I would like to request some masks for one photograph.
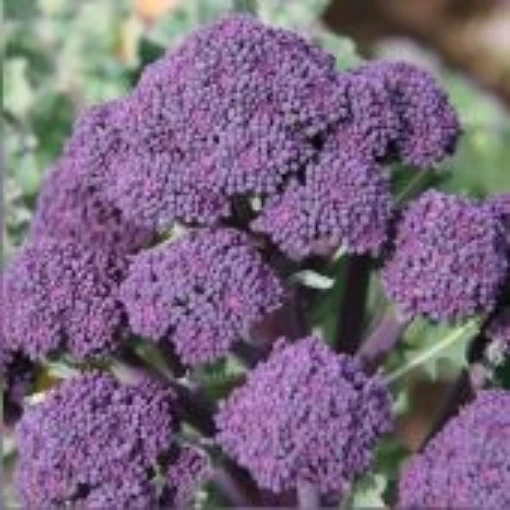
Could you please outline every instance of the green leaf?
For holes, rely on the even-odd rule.
[[[353,488],[349,508],[378,509],[385,508],[386,506],[383,496],[385,490],[388,482],[385,476],[381,474],[376,474],[370,473],[365,475],[356,481]]]
[[[34,132],[39,141],[36,153],[39,167],[44,168],[48,165],[60,154],[64,140],[70,133],[75,114],[74,106],[69,96],[55,91],[43,89],[38,95],[31,113]]]
[[[316,35],[316,39],[321,46],[332,53],[335,57],[336,67],[340,70],[344,70],[349,69],[361,64],[362,60],[360,56],[357,52],[355,44],[353,40],[345,36],[337,35],[321,27]]]
[[[470,341],[480,329],[481,319],[474,318],[461,325],[453,326],[435,326],[423,320],[418,320],[410,326],[406,335],[403,355],[399,362],[399,366],[387,378],[388,382],[392,383],[397,381],[409,373],[418,368],[434,380],[446,371],[450,374],[455,373],[468,364],[466,354],[467,346]]]
[[[22,58],[14,58],[4,63],[4,100],[10,112],[21,117],[25,116],[32,105],[34,100],[34,92],[27,78],[27,69],[28,63],[26,59]]]

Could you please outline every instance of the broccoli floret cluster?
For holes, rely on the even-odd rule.
[[[173,395],[156,383],[147,379],[131,384],[122,384],[111,376],[96,371],[63,382],[46,396],[43,402],[28,408],[15,429],[19,450],[16,479],[21,501],[26,508],[54,508],[69,505],[79,508],[92,509],[158,508],[160,494],[165,491],[158,487],[156,473],[157,465],[164,464],[172,448],[179,448],[174,437],[178,429]],[[169,469],[172,486],[179,486],[181,478],[186,487],[190,487],[190,471],[170,468],[162,465],[159,470]],[[183,460],[179,461],[193,464],[189,452],[183,451]],[[197,475],[203,473],[203,467],[194,471]]]
[[[211,468],[209,458],[203,451],[194,446],[184,445],[175,452],[175,460],[170,462],[165,474],[165,481],[167,485],[163,498],[169,506],[177,508],[187,508],[193,499],[197,486],[211,476]]]
[[[105,197],[98,181],[89,173],[90,167],[84,167],[78,158],[62,157],[50,171],[44,182],[38,198],[37,207],[31,226],[31,238],[50,237],[58,239],[69,239],[102,249],[106,247],[113,248],[121,253],[129,253],[138,250],[148,243],[153,236],[154,230],[127,221],[118,208]]]
[[[400,481],[399,494],[399,507],[407,509],[430,508],[446,509],[471,508],[502,509],[510,506],[510,395],[508,391],[495,389],[480,392],[475,401],[467,406],[454,418],[441,431],[428,445],[422,453],[415,455],[405,467]]]
[[[404,61],[376,61],[360,67],[353,72],[351,95],[353,99],[348,103],[353,105],[351,126],[340,124],[339,139],[348,143],[350,134],[353,148],[379,160],[398,159],[408,164],[423,167],[433,165],[453,153],[460,133],[460,126],[456,112],[449,103],[445,93],[428,72]]]
[[[378,438],[392,429],[392,415],[388,390],[380,376],[367,376],[356,360],[349,356],[335,353],[317,337],[307,337],[292,343],[280,340],[267,361],[261,363],[248,375],[246,383],[235,390],[221,406],[216,418],[218,430],[217,440],[224,450],[249,471],[261,487],[277,492],[293,489],[302,481],[315,484],[324,493],[343,491],[356,475],[366,470],[372,460],[372,450]]]
[[[19,453],[16,481],[23,506],[30,509],[72,507],[97,510],[187,507],[198,484],[210,475],[209,457],[183,433],[176,411],[197,412],[193,369],[171,382],[181,400],[146,375],[135,382],[122,382],[108,374],[90,370],[90,366],[110,366],[111,355],[122,354],[122,362],[141,364],[147,352],[131,352],[126,340],[153,341],[176,352],[184,364],[193,366],[214,361],[232,351],[236,341],[255,336],[252,330],[283,305],[288,305],[285,280],[293,271],[315,267],[314,255],[328,257],[340,248],[347,253],[381,256],[383,285],[406,319],[421,315],[436,320],[462,320],[478,312],[492,320],[486,332],[508,345],[508,311],[501,295],[509,274],[509,193],[482,202],[431,190],[404,207],[393,199],[387,165],[395,161],[426,170],[452,153],[460,133],[458,117],[431,74],[403,61],[379,61],[338,73],[331,55],[292,32],[263,25],[250,15],[233,15],[196,30],[177,47],[146,68],[130,95],[84,111],[43,186],[28,240],[3,274],[1,374],[14,402],[23,400],[34,362],[65,351],[85,372],[59,384],[24,412],[16,430]],[[355,479],[369,469],[377,440],[394,426],[388,383],[378,374],[369,374],[360,359],[337,353],[314,335],[295,340],[279,339],[271,351],[221,403],[216,418],[216,445],[250,473],[259,486],[277,494],[311,485],[325,496],[345,493]],[[402,506],[460,506],[473,503],[502,508],[509,505],[506,444],[508,396],[496,390],[483,392],[407,467],[400,489]],[[254,358],[266,355],[252,344]]]
[[[212,225],[233,214],[232,201],[241,196],[259,196],[263,206],[258,225],[268,222],[276,203],[295,200],[296,182],[303,185],[302,193],[324,211],[330,207],[330,196],[314,194],[308,189],[335,177],[324,170],[334,157],[338,158],[337,167],[351,160],[342,176],[350,183],[358,182],[377,232],[374,239],[359,242],[357,230],[351,231],[353,223],[341,218],[342,232],[330,232],[331,226],[319,224],[316,228],[327,243],[347,241],[345,248],[358,252],[374,252],[381,246],[381,220],[389,215],[379,213],[386,189],[375,200],[369,184],[365,195],[359,169],[396,158],[421,166],[428,166],[439,161],[452,151],[460,131],[456,115],[444,93],[429,74],[407,63],[386,61],[366,65],[357,70],[340,73],[335,70],[332,56],[293,33],[265,26],[248,14],[228,17],[196,31],[177,48],[146,68],[133,92],[115,105],[106,139],[88,159],[104,161],[104,144],[117,148],[104,184],[105,193],[130,221],[149,228],[163,229],[176,220],[189,224]],[[310,234],[300,220],[288,225],[290,238],[304,238],[306,253],[323,244],[305,240]],[[301,252],[280,241],[279,246],[285,251]],[[383,176],[380,183],[372,186],[387,187]],[[336,201],[343,201],[340,193]]]
[[[47,356],[63,348],[79,359],[108,354],[115,351],[127,331],[127,323],[118,297],[119,285],[125,274],[127,267],[126,259],[112,253],[86,246],[71,239],[40,238],[26,244],[7,268],[4,275],[4,334],[9,343],[35,359]]]
[[[239,340],[251,325],[279,306],[283,297],[283,290],[278,280],[245,235],[232,229],[211,229],[191,233],[177,240],[140,253],[134,258],[127,277],[121,286],[121,298],[127,310],[131,327],[134,332],[161,341],[171,341],[185,363],[194,364],[210,361],[227,353],[233,343]]]
[[[339,246],[350,252],[357,253],[372,253],[377,254],[387,238],[389,221],[392,213],[392,201],[388,178],[377,165],[348,157],[340,151],[331,150],[323,155],[318,165],[308,170],[304,185],[294,181],[282,195],[272,199],[252,225],[254,230],[266,233],[290,257],[298,260],[313,254],[329,254]]]
[[[501,219],[509,247],[510,252],[510,193],[499,193],[488,198],[487,203],[488,207],[491,209],[492,213]]]
[[[105,194],[105,184],[113,172],[113,163],[117,161],[125,149],[113,120],[115,113],[122,103],[122,99],[89,108],[83,113],[75,124],[72,134],[65,146],[63,155],[50,170],[39,194],[35,215],[33,219],[30,233],[32,237],[42,237],[69,238],[101,248],[112,247],[123,253],[137,251],[153,239],[154,230],[127,220],[123,213]]]
[[[483,204],[471,199],[429,190],[410,205],[398,226],[394,251],[388,259],[383,270],[383,282],[388,294],[397,304],[405,316],[424,315],[434,320],[456,320],[478,313],[490,312],[494,307],[505,280],[508,263],[503,232],[501,222]]]

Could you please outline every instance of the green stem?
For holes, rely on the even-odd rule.
[[[396,200],[397,204],[401,204],[410,198],[412,198],[416,192],[421,190],[434,173],[431,169],[422,169],[420,170],[415,170],[416,174],[402,191],[397,195]]]
[[[335,349],[339,352],[344,352],[350,354],[355,353],[359,346],[363,330],[364,317],[370,281],[370,271],[372,267],[371,260],[365,256],[350,256],[346,262],[346,270],[345,289],[339,309],[337,329],[335,337]]]
[[[414,369],[435,356],[444,349],[468,335],[475,335],[479,329],[480,324],[478,319],[472,319],[453,331],[443,339],[437,343],[431,348],[419,354],[407,364],[390,374],[386,380],[388,384],[392,384]]]

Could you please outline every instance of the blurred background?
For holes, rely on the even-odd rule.
[[[78,112],[89,105],[125,94],[136,81],[143,66],[156,58],[168,47],[175,45],[197,25],[216,18],[233,9],[254,9],[254,1],[246,0],[4,0],[4,68],[2,113],[5,169],[4,182],[4,255],[7,259],[23,239],[43,176],[57,156]],[[292,28],[324,45],[335,55],[339,68],[349,68],[364,59],[384,56],[397,57],[416,62],[430,69],[446,87],[461,116],[464,132],[457,154],[445,164],[435,184],[446,190],[483,196],[510,188],[510,1],[495,0],[260,0],[256,7],[258,16],[271,24]],[[402,401],[402,407],[415,407],[402,424],[402,434],[410,448],[419,442],[444,385],[435,365],[429,368],[431,377],[418,377]],[[411,348],[416,337],[423,345],[425,333],[418,328],[407,341]]]

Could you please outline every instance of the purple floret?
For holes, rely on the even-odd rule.
[[[227,353],[233,343],[240,339],[249,326],[280,305],[283,292],[280,283],[258,254],[245,235],[230,229],[199,230],[177,240],[140,253],[134,258],[127,277],[121,287],[121,298],[127,310],[133,332],[161,341],[171,341],[185,363],[195,364],[215,359]]]
[[[98,181],[102,180],[108,172],[111,165],[127,147],[122,136],[122,128],[117,121],[118,113],[126,99],[116,99],[89,108],[83,111],[74,124],[73,131],[64,148],[64,156],[76,160],[81,168],[86,170],[88,174]]]
[[[392,156],[394,145],[400,136],[401,120],[393,102],[392,93],[387,87],[383,80],[376,78],[362,69],[358,71],[348,72],[340,74],[338,82],[344,85],[348,106],[348,116],[332,129],[326,140],[326,148],[332,147],[345,153],[356,159],[362,159],[366,161],[385,161]]]
[[[173,218],[185,221],[206,195],[213,196],[215,210],[191,215],[195,222],[211,224],[224,214],[226,197],[241,193],[275,193],[289,176],[301,171],[316,151],[314,139],[345,113],[345,94],[339,83],[332,57],[291,32],[265,26],[250,16],[231,16],[196,31],[177,48],[146,68],[137,86],[116,114],[116,123],[123,127],[124,142],[143,159],[141,176],[139,162],[119,163],[123,170],[115,174],[109,194],[127,215],[134,211],[159,223],[169,222]],[[131,183],[140,182],[146,178],[148,190],[124,193]],[[171,197],[170,203],[157,202],[156,191],[162,189]],[[156,170],[148,168],[155,155],[159,156]]]
[[[146,480],[139,480],[129,474],[125,474],[121,479],[109,481],[101,486],[97,487],[85,497],[77,498],[79,502],[76,507],[81,510],[167,510],[168,507],[164,507],[159,503],[156,490],[154,484]]]
[[[338,492],[346,489],[355,476],[366,470],[371,463],[373,447],[380,436],[392,428],[390,397],[387,388],[379,377],[366,375],[356,360],[349,356],[335,353],[316,337],[308,337],[291,344],[281,338],[267,361],[260,363],[248,376],[246,383],[235,391],[221,405],[215,421],[219,430],[217,440],[227,453],[248,470],[262,488],[277,492],[293,489],[302,481],[316,484],[322,493]]]
[[[175,461],[171,463],[166,473],[166,479],[168,486],[168,493],[163,497],[172,502],[175,507],[181,509],[190,508],[190,504],[194,498],[195,491],[200,485],[211,476],[212,468],[208,457],[203,451],[191,446],[183,446],[178,453]]]
[[[341,246],[347,251],[353,253],[378,253],[387,238],[388,225],[392,210],[392,201],[388,179],[377,165],[355,159],[339,151],[329,151],[323,157],[317,166],[308,170],[305,184],[294,183],[279,197],[275,197],[265,206],[260,215],[251,225],[254,230],[268,234],[276,245],[290,257],[298,260],[310,255],[324,255]]]
[[[415,455],[405,467],[400,481],[399,492],[399,507],[405,509],[431,508],[444,509],[479,508],[499,510],[510,507],[510,395],[507,390],[495,389],[480,392],[474,402],[464,408],[457,417],[450,420],[443,429],[427,446],[423,453]]]
[[[9,306],[9,314],[5,316],[4,332],[9,342],[33,358],[43,357],[59,349],[65,349],[78,359],[104,355],[116,350],[126,331],[126,323],[118,295],[119,284],[126,271],[126,260],[113,253],[94,249],[71,240],[59,240],[48,238],[41,238],[24,246],[4,272],[4,297]]]
[[[365,76],[370,80],[382,83],[391,97],[391,103],[399,119],[400,125],[397,137],[394,141],[394,149],[398,155],[404,162],[421,167],[429,166],[439,162],[453,152],[461,131],[458,117],[445,92],[430,73],[412,64],[401,61],[388,61],[383,60],[369,63],[355,71]],[[387,114],[385,107],[382,113]]]
[[[488,198],[486,203],[490,209],[497,217],[501,219],[509,247],[510,250],[510,193],[499,193]]]
[[[156,508],[156,487],[152,483],[153,469],[161,455],[168,451],[174,439],[175,426],[173,397],[153,382],[144,380],[134,385],[121,384],[110,376],[94,372],[64,382],[50,392],[41,403],[27,409],[15,430],[19,452],[16,475],[16,484],[21,501],[25,508],[59,508],[68,505],[85,509]]]
[[[60,160],[50,172],[45,181],[39,196],[36,210],[31,229],[31,235],[35,238],[50,236],[59,239],[70,239],[102,249],[114,249],[120,252],[130,252],[138,250],[149,242],[153,235],[153,230],[133,224],[124,217],[120,210],[108,201],[102,191],[101,181],[94,178],[88,170],[76,158],[68,157]]]
[[[410,205],[399,225],[393,253],[389,257],[383,269],[383,283],[387,293],[396,303],[405,316],[425,315],[434,320],[456,320],[478,313],[490,312],[494,307],[506,276],[507,260],[501,224],[483,205],[471,199],[429,190]]]
[[[158,154],[131,154],[128,158],[120,160],[113,165],[115,179],[110,181],[107,192],[109,199],[118,206],[133,223],[143,226],[149,230],[167,227],[177,221],[189,224],[211,225],[218,222],[221,218],[229,215],[230,209],[227,197],[210,186],[202,179],[191,171],[177,154],[167,153]]]
[[[285,125],[292,129],[307,128],[313,135],[326,129],[328,123],[345,113],[345,98],[338,93],[337,76],[334,66],[334,58],[322,49],[311,44],[295,33],[261,24],[255,17],[247,15],[233,15],[198,29],[175,50],[171,50],[161,59],[146,68],[132,96],[144,111],[144,116],[131,116],[140,133],[144,128],[163,129],[167,122],[179,138],[200,149],[214,147],[216,137],[236,126],[243,127],[255,119],[262,121],[284,117]]]

